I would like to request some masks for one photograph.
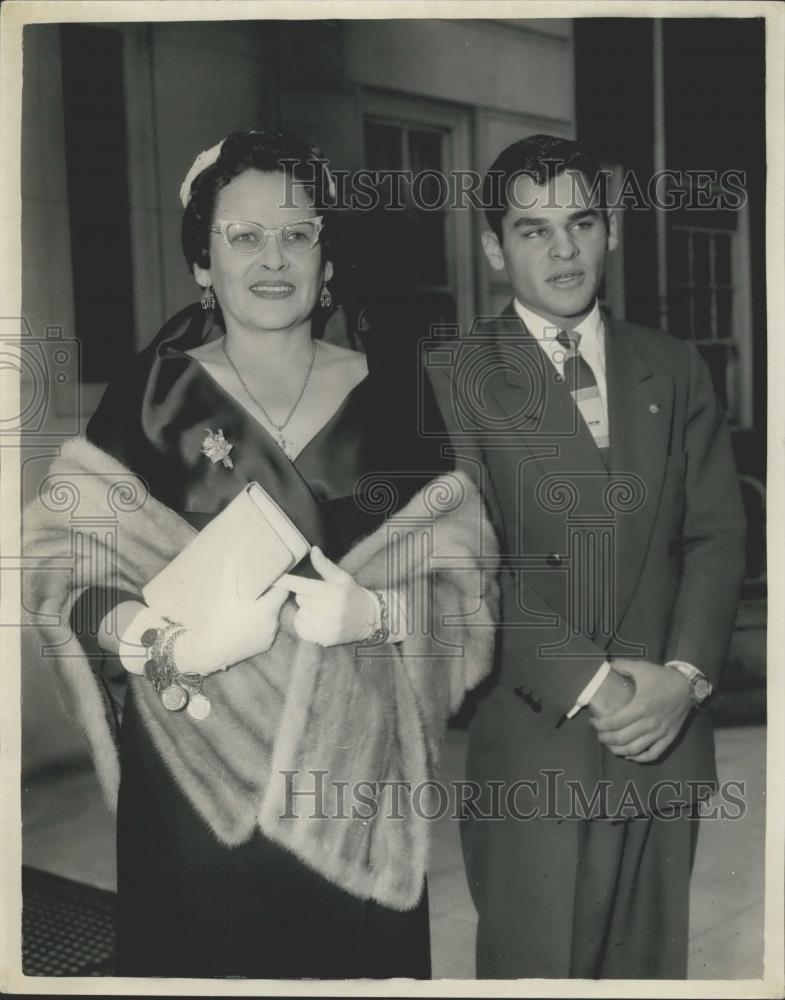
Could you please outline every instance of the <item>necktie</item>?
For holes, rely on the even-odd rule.
[[[590,365],[581,354],[579,348],[581,334],[574,331],[561,331],[557,335],[557,341],[566,350],[563,368],[565,385],[569,389],[578,408],[595,441],[606,468],[610,468],[610,456],[608,423],[594,373]]]

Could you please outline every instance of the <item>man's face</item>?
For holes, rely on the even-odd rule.
[[[573,329],[591,310],[603,276],[605,253],[617,245],[616,219],[611,216],[607,229],[599,207],[594,207],[588,198],[590,185],[573,172],[567,171],[558,175],[546,186],[540,186],[527,176],[517,178],[511,192],[510,205],[502,220],[502,241],[489,231],[483,234],[483,247],[492,268],[507,272],[517,300],[524,306],[560,327]]]

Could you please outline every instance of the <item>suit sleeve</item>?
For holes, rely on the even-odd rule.
[[[689,375],[688,402],[684,442],[686,458],[685,487],[685,513],[681,538],[682,575],[671,621],[665,660],[678,659],[694,664],[716,684],[723,664],[737,608],[745,570],[745,516],[728,427],[715,395],[709,371],[693,344],[688,343]]]
[[[568,648],[553,649],[568,632],[568,624],[534,588],[523,586],[520,596],[527,611],[534,615],[550,618],[550,623],[528,627],[506,638],[507,654],[516,658],[518,672],[524,692],[528,692],[539,706],[544,718],[553,723],[560,722],[574,706],[578,697],[591,681],[607,658],[607,654],[585,634],[571,634]]]

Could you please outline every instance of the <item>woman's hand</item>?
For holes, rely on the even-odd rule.
[[[374,632],[378,608],[378,600],[373,593],[358,585],[352,576],[328,559],[318,547],[313,547],[310,554],[313,566],[322,577],[321,581],[285,574],[275,583],[275,588],[283,587],[295,594],[298,609],[293,620],[294,629],[299,638],[325,646],[331,646],[364,640]]]
[[[279,625],[279,613],[288,596],[287,591],[273,588],[257,599],[242,598],[238,596],[238,568],[235,561],[227,557],[222,565],[216,600],[205,622],[196,630],[186,630],[174,641],[173,653],[178,671],[206,674],[225,669],[235,663],[268,650],[275,639]]]

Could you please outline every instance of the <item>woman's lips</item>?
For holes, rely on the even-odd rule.
[[[295,292],[295,286],[290,283],[283,281],[276,281],[274,282],[258,282],[250,286],[250,290],[255,296],[270,299],[286,298]]]

